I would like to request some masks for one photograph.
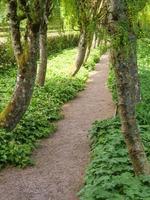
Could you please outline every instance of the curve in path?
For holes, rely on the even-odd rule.
[[[0,200],[78,200],[76,194],[79,190],[83,182],[83,177],[85,169],[89,161],[89,150],[88,131],[93,121],[97,119],[103,119],[111,117],[114,111],[114,108],[111,96],[106,86],[106,82],[108,74],[108,69],[109,61],[107,53],[106,55],[102,56],[100,63],[96,65],[96,70],[90,74],[90,77],[86,89],[80,93],[76,99],[66,104],[63,108],[65,118],[58,122],[58,131],[51,137],[42,141],[39,149],[34,154],[36,165],[33,167],[29,167],[23,170],[21,169],[12,168],[4,169],[0,174]]]

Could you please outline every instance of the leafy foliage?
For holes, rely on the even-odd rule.
[[[100,122],[96,121],[93,126],[90,132],[90,136],[92,144],[91,150],[92,152],[92,161],[87,171],[86,178],[85,177],[86,184],[80,192],[81,200],[104,200],[108,199],[113,200],[113,199],[117,200],[125,199],[130,200],[134,200],[147,199],[150,197],[150,193],[149,189],[150,185],[150,177],[146,177],[142,176],[139,178],[135,177],[133,171],[132,166],[128,157],[127,150],[122,136],[120,132],[120,123],[117,118],[113,119],[105,120]],[[149,144],[150,140],[149,133],[144,131],[143,137],[147,151]]]
[[[6,2],[1,0],[0,3],[0,10],[1,8],[0,17],[0,25],[2,24],[5,25],[3,24],[7,22],[5,22],[6,18],[6,9],[7,11],[6,6]]]
[[[0,61],[1,59],[0,67],[3,67],[14,66],[15,64],[16,63],[14,54],[12,48],[12,44],[11,46],[10,41],[6,42],[8,43],[1,43],[0,46]]]
[[[142,31],[141,35],[145,37],[148,37],[149,39],[149,34],[150,28],[149,30],[150,24],[150,6],[148,2],[145,7],[139,12],[138,17],[140,28]]]
[[[85,180],[85,184],[84,188],[80,191],[79,195],[81,200],[107,200],[105,199],[114,200],[144,200],[148,200],[150,197],[150,193],[149,189],[150,185],[150,176],[145,176],[135,177],[133,170],[122,135],[120,132],[120,122],[118,118],[115,118],[102,121],[96,121],[93,125],[90,131],[91,147],[91,162],[87,170]],[[146,152],[150,159],[150,134],[149,136],[150,128],[150,92],[150,61],[149,56],[150,44],[149,39],[145,41],[139,41],[138,55],[138,59],[140,70],[141,83],[142,91],[142,101],[137,107],[137,117],[141,134]],[[116,87],[114,87],[115,83],[114,74],[110,72],[111,80],[108,84],[113,83],[111,89],[114,94],[116,100]]]
[[[57,129],[53,122],[63,117],[61,113],[61,108],[64,103],[72,99],[76,96],[78,92],[84,89],[86,81],[88,76],[88,72],[86,69],[82,69],[80,73],[73,79],[69,74],[70,69],[73,60],[76,53],[76,49],[69,49],[57,54],[59,55],[54,54],[49,57],[47,77],[45,86],[41,88],[36,87],[33,96],[31,104],[28,110],[23,118],[17,127],[13,132],[7,132],[1,129],[0,132],[0,168],[1,168],[8,164],[18,165],[16,166],[24,167],[28,164],[32,164],[32,160],[30,158],[32,151],[37,145],[38,140],[42,138],[47,137],[53,133]],[[9,99],[12,93],[12,90],[15,84],[16,70],[17,69],[9,67],[6,74],[5,68],[0,68],[0,86],[1,90],[0,93],[0,111]],[[99,50],[97,53],[99,54]]]
[[[59,52],[67,48],[77,47],[76,46],[78,45],[79,35],[76,33],[65,33],[67,34],[63,34],[57,35],[52,37],[52,36],[48,38],[48,42],[47,45],[49,56],[51,53],[58,52]]]

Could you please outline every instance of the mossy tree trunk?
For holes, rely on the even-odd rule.
[[[136,116],[135,109],[137,99],[136,98],[135,88],[137,87],[136,84],[138,78],[137,75],[137,65],[136,46],[136,42],[132,23],[130,22],[130,18],[128,9],[128,5],[126,0],[109,0],[109,10],[110,14],[109,23],[109,30],[112,36],[113,47],[111,53],[111,60],[114,67],[115,73],[116,75],[119,104],[119,110],[122,126],[122,131],[128,150],[133,166],[136,175],[142,174],[149,175],[150,173],[150,167],[144,150],[136,120]]]
[[[134,31],[131,27],[132,26],[130,22],[129,21],[130,25],[130,29],[128,34],[130,35],[128,35],[130,46],[130,50],[129,61],[130,65],[129,70],[130,68],[130,73],[133,79],[132,78],[132,83],[134,94],[135,102],[136,104],[140,102],[141,98],[140,85],[139,75],[138,72],[137,55],[137,39],[136,35]]]
[[[42,86],[44,86],[45,82],[47,67],[47,58],[48,54],[47,49],[47,36],[48,24],[48,20],[52,12],[53,7],[52,0],[46,0],[46,5],[45,3],[44,10],[42,20],[42,22],[40,28],[40,37],[39,41],[40,51],[40,62],[37,75],[37,79],[36,81],[37,85]]]
[[[38,0],[34,5],[34,9],[36,10],[35,18],[32,18],[34,10],[30,11],[26,3],[24,1],[22,6],[26,9],[27,13],[25,13],[26,17],[27,17],[28,31],[27,41],[26,39],[23,47],[21,40],[20,27],[20,23],[17,11],[18,11],[18,3],[16,0],[12,0],[8,2],[8,13],[12,38],[13,46],[15,55],[17,62],[18,68],[18,72],[16,84],[12,97],[10,101],[3,111],[0,114],[0,126],[9,130],[10,130],[14,129],[26,111],[29,105],[32,95],[35,82],[37,67],[37,52],[39,36],[40,19],[41,7],[40,9],[39,4]],[[32,16],[31,14],[32,11]]]

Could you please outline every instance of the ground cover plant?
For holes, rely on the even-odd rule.
[[[120,122],[118,118],[114,118],[102,121],[96,121],[93,125],[90,131],[91,147],[91,162],[87,170],[85,180],[85,184],[84,188],[80,191],[79,195],[81,200],[135,200],[150,200],[150,193],[149,189],[150,185],[150,176],[142,176],[136,177],[134,174],[133,168],[129,159],[126,147],[124,141],[123,137],[120,131]],[[150,92],[150,58],[149,60],[150,40],[145,40],[143,41],[139,41],[138,52],[138,59],[140,74],[141,87],[142,99],[141,103],[137,107],[137,117],[141,135],[144,143],[145,150],[149,159],[150,159],[150,148],[149,150],[150,142]],[[111,71],[109,81],[109,86],[111,89],[115,101],[117,100],[115,82],[114,75]]]
[[[47,137],[56,131],[56,127],[53,122],[63,117],[61,113],[61,108],[64,103],[72,99],[76,96],[78,92],[84,89],[85,85],[88,75],[88,70],[84,68],[81,71],[76,77],[72,78],[69,73],[72,66],[72,63],[75,58],[76,48],[64,50],[60,53],[49,56],[48,63],[48,68],[46,82],[44,87],[36,87],[33,96],[31,104],[28,110],[16,129],[11,132],[7,132],[1,128],[0,133],[0,168],[1,168],[8,164],[11,164],[19,166],[24,167],[28,164],[32,164],[30,157],[32,151],[37,145],[37,141],[42,138]],[[15,83],[16,71],[16,67],[8,67],[6,74],[5,72],[5,68],[0,68],[0,89],[1,87],[0,96],[0,111],[3,107],[9,99],[12,93]],[[99,50],[93,50],[89,59],[90,65],[92,69],[96,62],[99,58],[100,52]]]

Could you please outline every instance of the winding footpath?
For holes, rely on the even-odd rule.
[[[107,54],[102,57],[100,63],[96,65],[96,70],[90,73],[90,77],[86,89],[80,93],[77,98],[63,106],[64,119],[58,122],[58,131],[50,138],[42,140],[38,149],[34,153],[34,160],[36,161],[36,165],[32,167],[28,167],[25,169],[20,169],[9,167],[0,172],[0,200],[78,200],[76,194],[82,186],[85,169],[88,164],[90,156],[89,151],[88,131],[94,121],[98,119],[105,119],[112,116],[114,112],[114,108],[111,95],[106,86],[106,82],[108,75],[109,56]]]

